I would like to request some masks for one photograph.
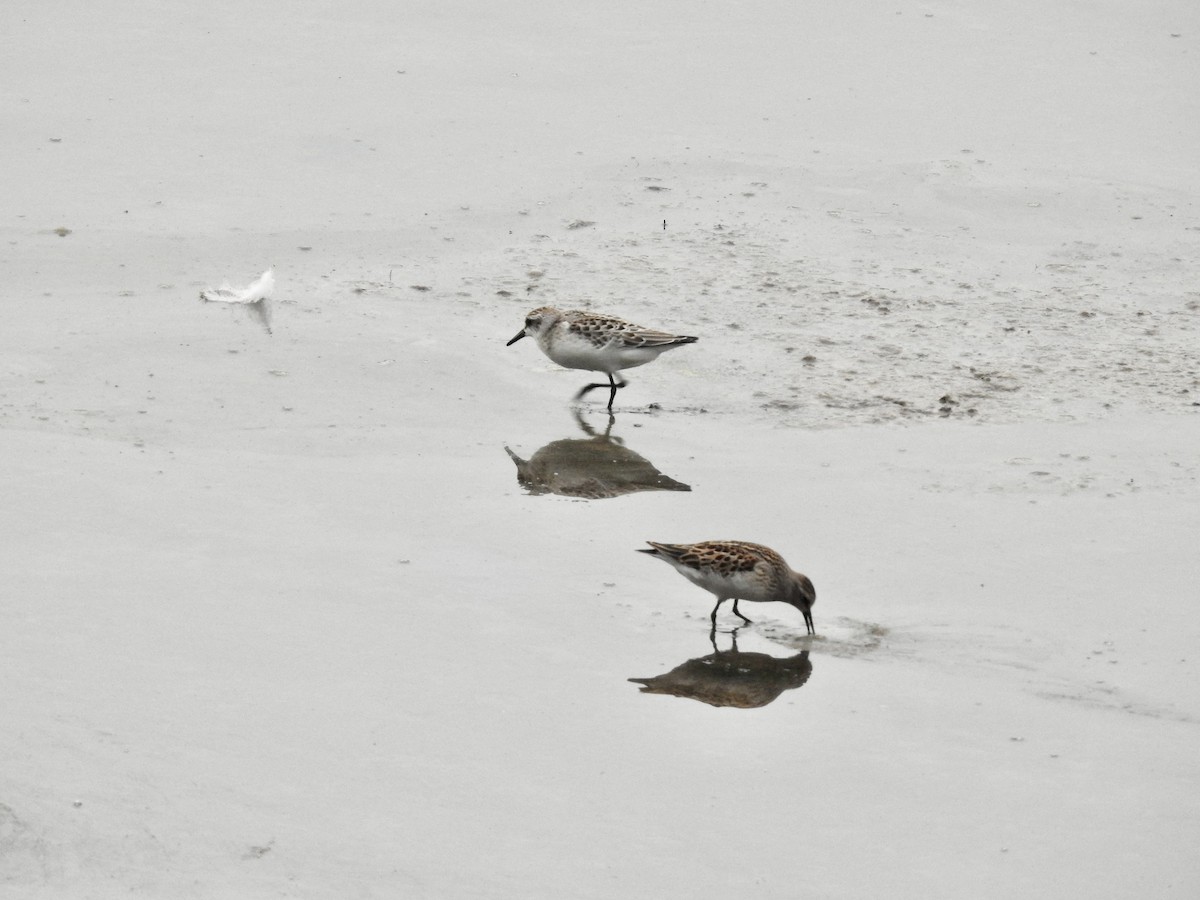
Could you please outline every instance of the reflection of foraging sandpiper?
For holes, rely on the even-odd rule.
[[[574,399],[578,400],[595,388],[610,387],[610,397],[607,408],[611,410],[618,389],[627,386],[619,374],[621,370],[639,366],[654,360],[665,350],[698,341],[698,337],[676,335],[632,324],[616,317],[582,311],[563,311],[550,307],[540,307],[527,315],[523,329],[506,344],[511,345],[527,335],[534,337],[542,351],[554,362],[566,368],[604,372],[608,377],[608,383],[591,383],[580,390]]]
[[[688,660],[667,673],[649,678],[630,678],[629,681],[640,684],[642,693],[670,695],[699,701],[717,707],[760,708],[774,701],[785,691],[804,686],[811,676],[813,667],[807,649],[789,658],[777,658],[765,653],[739,652],[737,644],[737,630],[733,629],[731,649],[722,651],[716,647],[715,630],[710,636],[714,653],[702,657]]]
[[[808,577],[791,569],[778,553],[765,546],[741,541],[709,541],[691,544],[668,544],[648,541],[652,549],[638,549],[667,562],[689,580],[715,595],[718,599],[710,617],[715,627],[717,611],[725,600],[734,599],[733,612],[748,624],[752,621],[739,612],[738,601],[768,602],[777,601],[795,606],[803,614],[808,634],[815,634],[811,609],[815,601],[815,588]]]

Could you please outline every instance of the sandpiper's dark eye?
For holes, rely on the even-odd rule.
[[[531,317],[526,319],[525,324],[528,328],[529,327],[533,326],[535,320]]]

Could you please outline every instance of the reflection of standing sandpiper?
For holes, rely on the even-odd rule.
[[[667,562],[689,580],[715,595],[718,599],[710,617],[715,627],[717,611],[725,600],[734,599],[733,612],[748,624],[752,621],[739,612],[738,601],[768,602],[777,601],[795,606],[803,614],[808,634],[815,634],[811,609],[815,601],[815,588],[808,577],[791,569],[778,553],[765,546],[741,541],[709,541],[691,544],[668,544],[648,541],[652,549],[638,549]]]
[[[576,310],[564,312],[551,307],[542,307],[529,312],[523,329],[507,342],[509,346],[526,336],[534,337],[543,353],[553,361],[566,368],[604,372],[608,377],[608,383],[591,383],[580,390],[574,399],[578,400],[595,388],[610,387],[610,397],[607,408],[611,410],[618,389],[626,386],[627,382],[619,376],[621,370],[639,366],[654,360],[665,350],[698,341],[698,337],[676,335],[632,324],[616,317]]]
[[[520,485],[533,495],[550,493],[574,498],[595,499],[611,498],[642,491],[691,491],[690,486],[675,480],[664,474],[645,458],[625,446],[621,439],[610,434],[616,419],[610,414],[607,429],[601,434],[587,424],[576,409],[574,418],[588,438],[570,438],[554,441],[537,450],[529,460],[523,459],[506,446],[506,451],[517,467],[517,478]]]

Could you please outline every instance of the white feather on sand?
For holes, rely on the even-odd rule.
[[[244,288],[233,288],[227,283],[223,284],[220,288],[201,291],[200,300],[207,302],[218,302],[242,304],[253,304],[269,298],[274,289],[275,283],[273,268],[264,272],[255,282]]]
[[[260,322],[269,334],[271,333],[269,299],[274,290],[275,282],[273,268],[269,268],[254,282],[243,288],[235,288],[226,283],[216,289],[207,289],[200,292],[200,299],[204,302],[215,302],[242,305]]]

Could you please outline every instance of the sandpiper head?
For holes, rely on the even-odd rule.
[[[815,635],[815,629],[811,610],[815,602],[815,588],[810,579],[806,576],[800,573],[793,572],[791,595],[788,602],[801,611],[805,621],[807,632]]]
[[[550,307],[540,307],[530,312],[526,317],[524,328],[507,342],[506,346],[510,346],[525,336],[536,336],[554,326],[561,319],[561,314],[557,309]]]

